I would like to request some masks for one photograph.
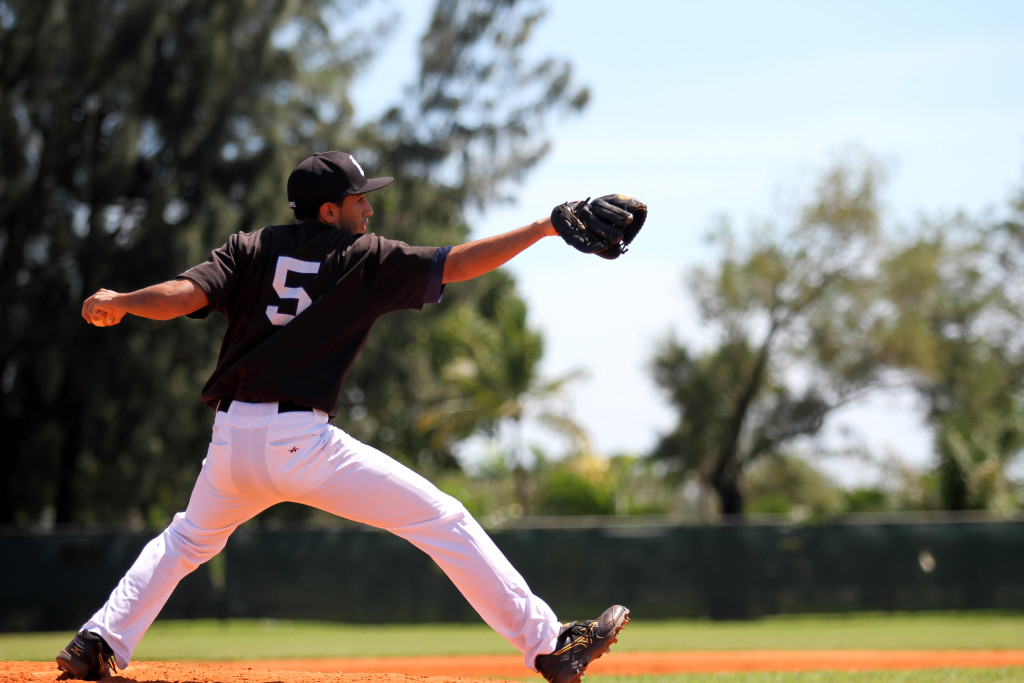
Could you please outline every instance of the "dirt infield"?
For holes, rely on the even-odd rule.
[[[496,683],[495,679],[542,681],[540,677],[525,668],[520,658],[508,655],[481,656],[291,660],[258,660],[229,663],[197,662],[137,662],[107,681],[128,683],[171,683],[182,681],[201,683],[466,683],[474,679],[489,678],[488,683]],[[1024,650],[959,650],[949,651],[865,650],[814,650],[810,651],[697,651],[648,653],[630,652],[613,653],[594,662],[587,673],[609,675],[642,675],[647,674],[835,670],[851,671],[1024,666]],[[59,679],[55,664],[47,662],[0,662],[0,683],[51,681]]]

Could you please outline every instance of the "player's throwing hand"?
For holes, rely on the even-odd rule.
[[[83,302],[82,316],[89,324],[99,327],[111,326],[120,323],[126,313],[124,309],[116,304],[118,293],[105,289],[101,289]]]

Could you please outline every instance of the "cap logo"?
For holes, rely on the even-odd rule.
[[[365,172],[361,166],[350,153],[349,157],[352,162],[359,171],[364,178],[366,176]]]

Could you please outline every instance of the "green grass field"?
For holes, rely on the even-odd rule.
[[[853,649],[1024,649],[1024,613],[871,614],[832,616],[773,617],[748,622],[674,621],[646,621],[636,616],[616,646],[615,651]],[[362,625],[264,620],[201,621],[157,621],[135,653],[138,660],[242,660],[260,658],[289,658],[510,653],[512,648],[483,624],[408,625]],[[768,673],[623,677],[588,676],[585,683],[599,683],[607,677],[615,683],[766,683],[773,682],[796,683],[920,683],[1024,681],[1024,668],[1004,669],[971,669],[850,673],[846,672]],[[0,657],[9,661],[49,661],[70,638],[71,632],[0,634]]]

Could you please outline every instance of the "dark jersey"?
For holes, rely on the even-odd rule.
[[[224,314],[229,321],[216,367],[201,395],[212,408],[223,398],[256,403],[288,400],[335,415],[338,397],[345,380],[375,321],[385,312],[417,308],[440,301],[444,261],[449,248],[416,247],[370,234],[354,235],[321,223],[307,222],[302,224],[271,226],[249,233],[236,233],[207,260],[178,276],[193,281],[206,293],[210,304],[190,317],[205,318],[211,310]]]

